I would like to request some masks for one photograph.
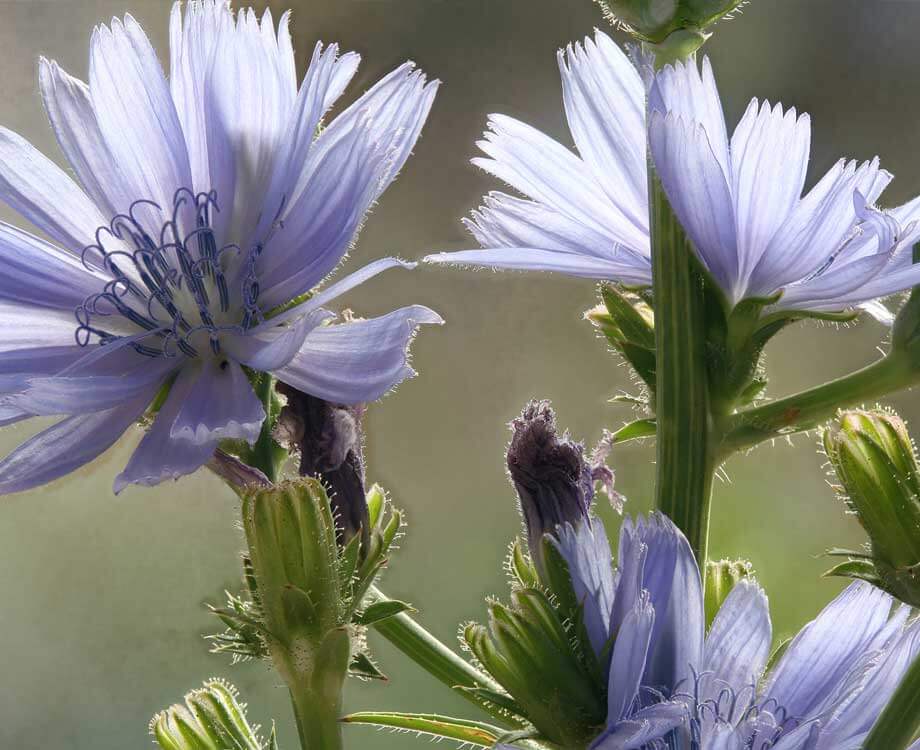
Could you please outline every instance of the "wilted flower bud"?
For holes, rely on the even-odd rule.
[[[555,416],[548,401],[533,401],[525,408],[520,417],[511,422],[513,436],[507,452],[507,465],[520,502],[520,509],[524,519],[531,556],[540,568],[542,560],[542,541],[545,534],[555,534],[558,526],[569,524],[575,528],[587,521],[593,495],[592,469],[585,463],[583,446],[571,440],[565,434],[560,441],[556,433]]]
[[[850,553],[851,561],[835,568],[830,574],[867,579],[909,604],[920,606],[920,475],[913,445],[904,422],[895,414],[881,410],[867,411],[856,410],[844,413],[840,418],[839,427],[827,429],[824,436],[825,449],[841,482],[845,498],[870,536],[870,554]]]
[[[268,747],[274,747],[274,733],[266,746],[257,737],[258,727],[250,727],[245,715],[245,705],[238,702],[236,689],[217,678],[204,683],[203,687],[189,692],[185,697],[184,704],[176,704],[154,716],[150,723],[150,731],[159,746],[165,750],[215,750],[219,748],[235,748],[239,750],[261,750]]]
[[[303,476],[314,476],[319,478],[327,489],[335,519],[337,540],[344,545],[360,532],[365,548],[368,542],[369,519],[365,488],[361,425],[364,409],[363,404],[348,406],[331,403],[279,383],[277,390],[288,399],[281,413],[276,431],[285,443],[296,449],[300,455],[299,473]]]
[[[707,35],[704,30],[742,5],[745,0],[596,0],[610,21],[623,27],[638,40],[671,48],[680,46],[686,49],[678,56],[689,54],[705,42]]]

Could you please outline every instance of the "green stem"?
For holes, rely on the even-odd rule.
[[[651,237],[656,345],[656,420],[657,424],[656,507],[668,515],[687,537],[700,565],[704,569],[707,557],[712,480],[717,466],[712,448],[712,422],[706,360],[706,340],[702,281],[693,268],[691,244],[670,207],[650,159]]]
[[[304,750],[343,750],[341,717],[343,715],[341,699],[330,700],[307,689],[290,690],[301,747]]]
[[[500,692],[500,686],[449,648],[406,613],[401,613],[375,624],[374,629],[419,666],[440,682],[450,688],[481,688]],[[507,714],[496,707],[483,702],[466,689],[459,693],[507,726],[517,726],[509,721]],[[388,599],[377,587],[371,587],[369,596],[377,601]]]
[[[251,457],[248,463],[262,471],[270,482],[274,483],[278,480],[280,465],[276,455],[275,445],[272,437],[273,421],[270,417],[274,392],[275,379],[269,373],[264,373],[259,376],[254,390],[261,401],[267,417],[263,423],[261,431],[258,439],[252,448]]]
[[[920,381],[920,370],[912,366],[908,357],[894,353],[858,371],[817,387],[739,413],[728,418],[717,455],[721,462],[737,451],[748,449],[764,441],[811,429],[833,417],[839,409],[879,398]]]
[[[863,750],[906,750],[920,731],[920,657],[913,662],[892,698],[877,721],[863,746]]]

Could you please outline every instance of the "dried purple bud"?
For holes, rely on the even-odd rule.
[[[346,406],[327,402],[279,382],[276,389],[288,399],[278,421],[279,436],[292,444],[300,453],[300,476],[317,476],[327,489],[336,523],[337,540],[343,545],[360,533],[366,545],[369,538],[369,513],[366,499],[361,427],[364,405]]]
[[[545,533],[555,534],[557,527],[567,523],[576,528],[587,520],[593,496],[593,482],[592,469],[585,463],[583,446],[563,436],[561,440],[557,437],[554,414],[548,401],[533,401],[525,408],[520,417],[511,422],[513,435],[507,454],[508,468],[520,501],[520,510],[524,518],[531,555],[539,566],[542,557],[541,542]]]

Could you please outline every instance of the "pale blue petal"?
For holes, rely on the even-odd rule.
[[[615,260],[571,253],[552,251],[528,247],[498,247],[492,249],[449,252],[433,254],[424,258],[425,262],[512,270],[557,272],[577,277],[604,280],[615,280],[630,284],[647,285],[651,283],[650,266],[638,267],[627,262],[620,263]],[[625,261],[633,261],[632,254],[624,253]]]
[[[477,145],[491,158],[476,158],[472,162],[533,200],[546,205],[596,233],[610,236],[622,244],[639,250],[648,246],[647,232],[640,231],[613,206],[602,187],[587,169],[585,163],[569,150],[531,126],[509,117],[495,114],[489,117],[490,129]]]
[[[123,173],[109,152],[94,112],[88,87],[81,81],[69,75],[54,62],[41,58],[39,65],[39,84],[45,109],[59,145],[84,189],[103,213],[110,218],[117,213],[126,196],[130,194],[126,186]],[[89,236],[83,244],[89,244]]]
[[[288,364],[301,348],[308,333],[322,323],[335,317],[334,313],[320,308],[307,313],[286,325],[278,325],[255,332],[250,331],[240,334],[230,334],[223,336],[221,340],[223,349],[235,360],[259,372],[265,372],[278,369]]]
[[[871,205],[891,176],[879,169],[878,160],[858,166],[853,162],[847,163],[841,160],[803,197],[776,232],[752,274],[758,279],[757,293],[764,294],[776,291],[791,283],[802,280],[820,269],[843,248],[844,242],[852,233],[857,217],[854,201],[857,192],[863,194]]]
[[[63,476],[93,460],[114,444],[130,425],[138,419],[154,397],[157,390],[151,389],[133,400],[108,410],[69,417],[35,436],[21,445],[0,462],[0,493],[5,494],[31,489]]]
[[[694,666],[702,661],[705,621],[702,586],[699,569],[686,538],[665,515],[653,514],[646,519],[639,519],[634,532],[648,550],[643,573],[643,587],[649,592],[655,612],[655,623],[644,684],[652,687],[672,689],[686,688]]]
[[[76,321],[72,310],[56,310],[0,299],[0,352],[39,347],[47,347],[66,346],[75,344]]]
[[[609,209],[619,214],[618,219],[635,227],[635,243],[648,234],[648,189],[645,114],[645,87],[636,69],[616,44],[605,34],[596,31],[595,42],[588,38],[581,44],[570,45],[557,55],[563,83],[563,90],[567,119],[579,152],[594,177],[602,187],[611,205]]]
[[[760,103],[754,99],[735,131],[731,140],[732,187],[737,225],[741,291],[750,285],[754,296],[763,293],[773,280],[763,280],[750,276],[773,236],[799,201],[805,184],[810,148],[811,124],[807,113],[798,118],[794,108],[784,113],[781,103],[771,109],[769,102]]]
[[[219,32],[206,37],[213,45],[210,64],[201,87],[205,126],[209,138],[213,135],[220,150],[214,149],[209,156],[209,168],[212,178],[217,177],[218,197],[224,210],[219,218],[220,235],[248,249],[254,240],[253,234],[263,214],[263,200],[267,192],[296,94],[289,75],[290,60],[282,59],[290,52],[280,50],[270,14],[267,10],[260,21],[251,7],[237,11],[235,23],[226,21],[231,12],[226,8],[219,18],[211,20],[210,26],[219,26]],[[192,33],[188,42],[190,47],[199,43]],[[199,92],[189,85],[188,95],[194,96]]]
[[[920,623],[915,622],[898,636],[894,643],[889,645],[878,658],[868,677],[856,696],[833,714],[833,722],[830,726],[833,738],[841,742],[845,740],[862,736],[869,732],[894,693],[911,664],[920,656]]]
[[[142,199],[155,201],[165,212],[171,212],[175,193],[181,187],[189,188],[192,184],[188,155],[183,133],[167,83],[155,51],[138,23],[129,14],[123,21],[114,18],[110,27],[100,26],[93,31],[90,54],[90,95],[98,123],[110,153],[118,165],[131,192],[119,210],[126,211],[133,200]]]
[[[340,57],[338,45],[333,44],[324,48],[322,43],[317,43],[295,103],[289,115],[276,156],[271,182],[264,201],[263,215],[256,233],[256,238],[269,231],[284,202],[288,202],[316,140],[317,129],[323,116],[341,95],[358,68],[360,56],[354,53],[346,53]],[[273,251],[269,244],[268,252]]]
[[[408,363],[408,347],[420,324],[428,323],[439,324],[444,321],[427,307],[412,306],[397,310],[380,317],[317,328],[309,333],[300,351],[289,364],[273,373],[282,381],[306,393],[334,403],[352,404],[376,400],[415,372]]]
[[[738,262],[735,222],[730,189],[703,127],[679,119],[673,114],[663,115],[655,111],[652,116],[649,135],[650,148],[661,182],[676,215],[693,243],[701,261],[713,275],[723,290],[730,294],[737,288]]]
[[[129,361],[122,371],[112,374],[102,374],[95,368],[80,374],[75,373],[32,378],[23,383],[22,391],[4,399],[3,403],[37,416],[76,415],[111,409],[123,403],[131,401],[160,386],[178,366],[176,361],[164,358],[153,360],[140,356],[129,349],[122,352]],[[111,371],[111,365],[105,365],[102,372]]]
[[[154,486],[168,479],[176,479],[194,472],[209,460],[218,444],[217,440],[207,443],[199,444],[184,440],[176,440],[171,436],[172,427],[184,405],[195,380],[185,372],[180,374],[154,420],[132,455],[123,472],[116,477],[113,488],[116,495],[130,484]]]
[[[614,643],[609,675],[608,700],[608,724],[629,718],[632,713],[639,695],[641,683],[646,666],[655,618],[655,612],[646,593],[639,600],[634,608],[625,618],[618,632]]]
[[[0,199],[19,213],[63,247],[79,257],[84,247],[93,242],[96,230],[109,222],[81,189],[65,172],[18,135],[4,128],[0,128]]]
[[[591,523],[580,524],[577,530],[568,524],[558,527],[556,545],[567,564],[577,600],[583,604],[584,625],[595,653],[600,657],[611,636],[610,621],[614,598],[615,584],[611,551],[604,526],[599,519],[592,519]]]
[[[432,105],[439,82],[428,83],[423,73],[407,63],[389,75],[329,124],[318,138],[287,197],[278,228],[271,240],[272,250],[261,257],[259,268],[263,289],[262,298],[267,305],[282,304],[311,289],[336,267],[355,238],[367,211],[396,176],[411,152]]]
[[[764,698],[772,698],[792,716],[809,716],[834,694],[858,664],[868,647],[886,626],[892,603],[890,596],[866,583],[858,582],[851,585],[824,609],[820,615],[800,631],[770,675]]]
[[[767,598],[761,587],[755,581],[743,580],[736,584],[718,611],[705,641],[703,671],[711,673],[713,693],[717,693],[725,685],[737,693],[757,685],[769,657],[772,641],[772,629]]]
[[[626,248],[610,233],[601,233],[544,204],[517,198],[498,192],[493,192],[485,197],[483,205],[463,222],[483,248],[521,247],[585,255],[600,259],[615,259],[626,267],[627,272],[637,273],[651,281],[649,249],[647,238],[639,248]]]
[[[345,276],[317,292],[304,301],[267,320],[249,332],[259,334],[273,329],[281,324],[308,314],[326,305],[336,298],[386,270],[397,267],[409,270],[416,268],[416,263],[403,261],[397,258],[381,258],[364,266],[359,270]]]
[[[75,329],[76,323],[72,313],[88,296],[99,292],[109,279],[100,272],[89,271],[74,255],[14,226],[0,222],[0,298],[15,302],[69,311]]]
[[[627,720],[612,725],[590,746],[590,750],[638,750],[653,740],[663,738],[686,722],[687,718],[687,710],[684,705],[677,703],[662,703],[643,709]]]
[[[187,377],[192,379],[188,392],[180,407],[170,430],[170,437],[175,440],[191,443],[195,446],[213,445],[214,441],[229,439],[242,439],[252,444],[258,439],[265,416],[264,408],[239,364],[231,360],[211,359],[199,364],[189,364],[180,376],[180,380]],[[178,379],[175,387],[180,388],[184,386]]]
[[[22,389],[29,378],[53,375],[76,362],[86,354],[86,349],[75,344],[68,346],[33,347],[4,351],[0,357],[0,393],[8,393]]]
[[[681,120],[689,127],[700,126],[705,134],[707,142],[724,178],[728,180],[731,173],[728,136],[720,98],[709,59],[704,57],[701,72],[695,60],[666,66],[657,73],[649,94],[649,112],[672,116],[676,120]]]

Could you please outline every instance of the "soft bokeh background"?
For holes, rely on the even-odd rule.
[[[278,720],[283,748],[296,747],[285,691],[262,663],[236,666],[208,653],[201,636],[215,626],[200,604],[237,585],[241,541],[232,494],[206,473],[152,490],[133,489],[114,499],[110,484],[138,438],[134,435],[78,474],[31,493],[3,498],[0,508],[0,748],[118,750],[150,746],[145,727],[150,716],[210,675],[226,676],[241,688],[255,721]],[[627,408],[607,405],[607,398],[631,386],[628,377],[580,316],[595,300],[593,284],[556,277],[424,269],[412,274],[390,272],[352,294],[348,301],[359,313],[377,313],[408,302],[428,303],[449,321],[442,330],[426,330],[415,344],[415,364],[422,374],[370,410],[367,447],[370,478],[384,483],[409,514],[410,532],[385,581],[389,593],[412,601],[434,633],[453,643],[458,623],[483,615],[483,596],[506,591],[500,565],[518,522],[503,466],[507,423],[530,396],[552,397],[562,424],[590,443],[631,416]],[[292,0],[270,3],[275,13],[294,6],[294,30],[301,71],[316,40],[337,41],[365,56],[352,96],[409,56],[445,83],[413,160],[373,214],[350,261],[354,267],[386,253],[415,257],[434,249],[457,249],[470,245],[458,221],[495,182],[467,164],[489,111],[516,115],[567,143],[555,50],[604,23],[590,0]],[[709,47],[732,126],[753,94],[811,112],[815,128],[811,180],[843,155],[868,159],[877,153],[899,177],[885,198],[892,206],[920,192],[916,31],[920,26],[920,2],[904,0],[756,0],[740,20],[722,24]],[[826,547],[860,545],[863,535],[829,490],[813,436],[732,460],[714,501],[713,555],[750,557],[770,595],[778,635],[792,633],[836,593],[839,584],[820,579]],[[88,40],[93,24],[129,10],[140,20],[165,58],[169,1],[156,0],[6,0],[0,2],[0,121],[60,160],[36,92],[36,60],[44,53],[81,78],[86,76]],[[769,350],[770,394],[781,395],[868,363],[885,331],[866,321],[844,330],[805,324],[780,336]],[[350,686],[348,707],[471,713],[472,709],[376,638],[372,641],[390,684]],[[649,508],[653,468],[652,447],[624,447],[612,457],[631,513]],[[413,746],[418,740],[353,727],[346,736],[350,747],[383,749]],[[0,433],[4,453],[36,429],[27,424]],[[890,400],[909,418],[920,412],[909,393]],[[617,521],[604,509],[612,531]],[[3,208],[0,218],[17,221]]]

